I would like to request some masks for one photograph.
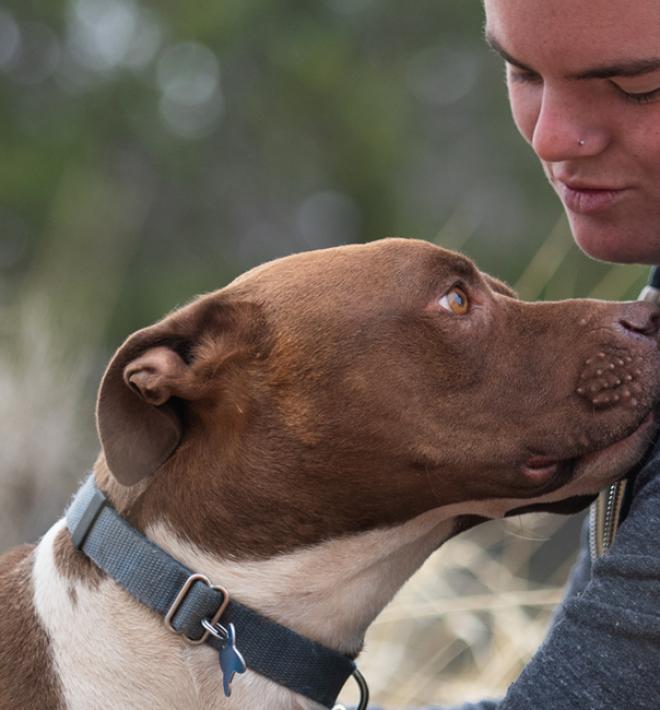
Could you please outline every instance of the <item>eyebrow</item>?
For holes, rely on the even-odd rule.
[[[570,75],[566,78],[579,80],[592,79],[605,79],[615,77],[633,77],[640,76],[660,70],[660,57],[654,58],[623,60],[610,64],[595,67]],[[491,33],[486,33],[486,43],[508,63],[525,71],[536,74],[536,71],[508,53],[497,39]]]
[[[459,258],[455,258],[450,262],[449,267],[453,273],[463,277],[468,278],[473,277],[475,272],[475,268],[468,262],[464,260]]]

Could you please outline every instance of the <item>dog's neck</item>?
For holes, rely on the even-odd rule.
[[[356,654],[361,648],[367,627],[407,579],[441,543],[453,533],[455,526],[447,511],[436,509],[396,526],[348,535],[266,558],[229,558],[215,555],[184,539],[167,521],[154,519],[144,530],[148,538],[190,568],[227,589],[230,596],[299,633],[343,653]],[[183,640],[166,631],[161,621],[131,598],[114,581],[93,579],[74,585],[62,562],[61,550],[64,531],[60,528],[44,538],[37,557],[35,580],[37,608],[47,630],[57,640],[56,661],[63,670],[63,682],[67,684],[67,675],[74,677],[72,694],[67,694],[72,708],[93,706],[89,693],[102,693],[104,685],[114,683],[112,670],[108,671],[105,657],[99,659],[100,675],[94,663],[82,666],[77,660],[79,634],[94,634],[101,628],[105,646],[121,659],[127,694],[131,687],[153,682],[145,692],[152,708],[174,707],[183,702],[219,710],[253,710],[266,706],[275,710],[315,710],[320,706],[251,672],[235,677],[232,698],[224,699],[217,654],[210,649],[188,647]],[[52,579],[53,565],[62,581],[61,594],[54,592],[47,579]],[[138,707],[144,700],[144,694],[131,700],[126,707]],[[59,535],[60,547],[59,561],[52,559]],[[163,674],[172,680],[169,684],[157,681]],[[67,555],[78,555],[69,544]],[[240,650],[240,628],[236,641]]]
[[[453,524],[437,509],[393,528],[372,531],[328,541],[266,559],[229,560],[216,557],[181,539],[166,523],[154,523],[145,532],[150,539],[193,570],[205,574],[213,582],[226,588],[230,596],[299,633],[343,653],[356,654],[360,651],[367,628],[408,578],[441,543],[451,535]]]
[[[451,536],[456,527],[456,506],[435,508],[405,521],[357,532],[330,535],[320,522],[317,536],[311,529],[312,514],[305,526],[309,542],[302,542],[292,532],[285,550],[272,553],[274,531],[279,509],[273,501],[266,520],[260,521],[261,508],[250,509],[249,497],[244,502],[242,525],[252,541],[252,546],[237,545],[230,525],[222,519],[202,518],[209,513],[196,511],[189,505],[190,513],[182,519],[177,517],[185,491],[166,496],[162,487],[177,479],[176,475],[163,476],[155,483],[162,488],[149,492],[141,482],[129,493],[115,482],[101,455],[95,466],[96,480],[120,512],[128,511],[127,516],[146,536],[195,572],[206,575],[212,583],[224,587],[231,597],[299,633],[340,652],[353,655],[361,650],[366,629],[407,579],[439,545]],[[218,510],[226,509],[231,499],[236,500],[240,490],[231,495],[231,485],[219,493],[215,488],[224,484],[229,476],[226,469],[199,498],[213,499]],[[249,474],[233,471],[233,480],[241,480]],[[335,514],[328,506],[324,515],[331,517]],[[154,492],[162,505],[153,505]],[[278,544],[287,538],[280,533]]]
[[[263,560],[229,560],[217,558],[180,539],[168,525],[156,523],[147,529],[148,537],[192,569],[207,575],[212,582],[223,585],[232,597],[305,636],[343,653],[356,654],[360,651],[367,628],[406,580],[451,533],[454,524],[435,511],[390,530],[377,530],[330,541]],[[243,693],[241,676],[235,679],[235,703],[242,708],[263,707],[263,689],[247,686]],[[298,696],[269,688],[281,701],[281,705],[267,704],[272,708],[316,708],[317,705]],[[247,693],[254,693],[254,701],[246,699]],[[233,698],[226,702],[233,709]],[[237,642],[240,649],[240,629]]]

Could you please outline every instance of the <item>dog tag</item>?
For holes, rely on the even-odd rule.
[[[224,645],[219,654],[220,665],[223,677],[223,685],[225,696],[230,698],[231,692],[231,684],[236,673],[241,674],[245,672],[247,668],[244,658],[236,646],[236,633],[234,624],[230,623],[226,626],[227,636]]]

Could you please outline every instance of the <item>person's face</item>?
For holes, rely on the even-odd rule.
[[[547,177],[564,204],[576,242],[589,255],[606,261],[660,263],[660,0],[485,0],[486,30],[489,42],[506,60],[507,84],[515,124],[540,159]]]

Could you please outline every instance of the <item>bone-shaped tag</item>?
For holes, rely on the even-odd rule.
[[[247,668],[245,661],[241,653],[236,646],[236,633],[234,624],[230,623],[226,626],[227,638],[219,654],[220,665],[223,677],[223,685],[225,696],[230,698],[231,692],[231,684],[236,673],[241,674],[245,672]]]

